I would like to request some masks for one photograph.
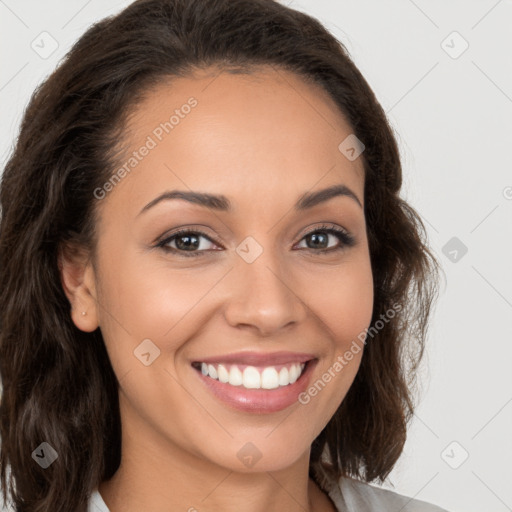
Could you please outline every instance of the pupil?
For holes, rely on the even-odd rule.
[[[327,237],[326,234],[321,233],[323,234],[313,233],[315,234],[310,235],[313,242],[316,240],[317,242],[319,239],[319,237],[323,237],[324,240],[322,241],[326,242],[327,241]],[[314,247],[318,247],[318,244],[312,246]]]
[[[197,243],[198,241],[198,237],[193,235],[182,235],[176,239],[176,244],[178,248],[183,249],[197,248],[199,244]],[[186,240],[184,244],[179,243],[182,240]],[[195,239],[195,243],[191,243],[191,239]],[[179,246],[182,245],[182,247]]]

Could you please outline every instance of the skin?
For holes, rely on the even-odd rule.
[[[302,194],[342,183],[351,189],[364,207],[364,179],[362,158],[350,162],[337,147],[353,131],[326,92],[290,73],[265,66],[245,76],[209,70],[163,83],[151,90],[132,115],[126,132],[127,154],[141,146],[156,127],[193,95],[199,103],[153,150],[98,203],[98,246],[94,261],[61,253],[62,284],[72,305],[72,319],[77,327],[88,333],[100,327],[119,385],[122,428],[122,461],[113,479],[100,483],[99,490],[111,512],[166,511],[333,511],[333,502],[307,477],[311,444],[331,418],[345,396],[359,368],[362,350],[306,406],[297,402],[283,411],[267,414],[246,413],[228,407],[206,389],[190,362],[223,354],[242,351],[273,352],[284,350],[313,353],[319,359],[311,383],[320,378],[370,324],[373,301],[373,284],[363,208],[350,196],[336,196],[308,210],[296,213],[292,207]],[[164,191],[177,189],[223,194],[233,203],[233,212],[216,211],[181,200],[163,201],[139,216],[141,209]],[[155,241],[182,227],[201,228],[213,241],[200,237],[202,256],[188,257],[154,248]],[[324,222],[347,230],[356,240],[353,246],[322,254],[304,234]],[[147,367],[133,354],[137,346],[148,337],[160,349],[160,355]],[[252,264],[240,257],[235,249],[249,235],[264,249]],[[258,463],[246,468],[236,454],[249,441],[263,454]],[[344,246],[334,234],[321,247]]]

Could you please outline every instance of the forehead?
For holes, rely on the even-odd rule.
[[[130,194],[149,200],[164,187],[196,190],[233,196],[233,201],[270,197],[269,191],[278,190],[283,201],[288,195],[295,201],[297,194],[316,188],[342,183],[359,192],[361,203],[364,184],[364,173],[361,157],[350,162],[337,147],[352,133],[351,127],[329,94],[318,85],[305,82],[302,78],[288,71],[264,66],[247,74],[234,74],[214,69],[193,72],[191,76],[169,79],[148,90],[129,118],[125,141],[129,149],[120,165],[128,160],[131,153],[145,146],[149,147],[120,185],[116,186],[115,195]]]

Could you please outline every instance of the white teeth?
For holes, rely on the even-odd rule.
[[[201,363],[201,370],[202,374],[233,386],[241,386],[247,389],[274,389],[292,384],[297,381],[305,367],[305,363],[294,363],[281,368],[278,373],[276,368],[272,366],[259,369],[253,366],[246,366],[242,372],[237,365],[221,364],[211,364]]]
[[[226,383],[229,381],[229,373],[225,367],[224,365],[219,364],[217,370],[219,382]]]
[[[265,368],[261,375],[261,387],[265,389],[273,389],[279,387],[279,379],[277,371],[275,368]]]
[[[210,376],[215,379],[218,377],[216,368],[213,365],[209,364],[208,365],[208,370],[209,376]]]
[[[279,375],[279,385],[282,386],[289,384],[289,373],[287,368],[285,367],[284,367],[280,370]]]
[[[290,383],[294,383],[298,378],[300,374],[300,368],[296,365],[292,365],[292,366],[289,373],[289,381]]]
[[[243,387],[250,389],[257,389],[261,388],[261,375],[255,367],[247,366],[243,373]]]
[[[239,386],[243,384],[243,378],[242,373],[238,368],[236,365],[233,365],[230,370],[229,375],[229,384],[235,386]]]

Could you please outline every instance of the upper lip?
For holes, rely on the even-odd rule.
[[[231,353],[223,355],[205,358],[195,361],[196,362],[203,362],[209,364],[217,364],[221,363],[251,365],[254,366],[268,366],[292,363],[298,362],[301,363],[306,362],[310,360],[315,359],[315,355],[306,353],[290,352],[279,352],[268,353],[248,352]]]

